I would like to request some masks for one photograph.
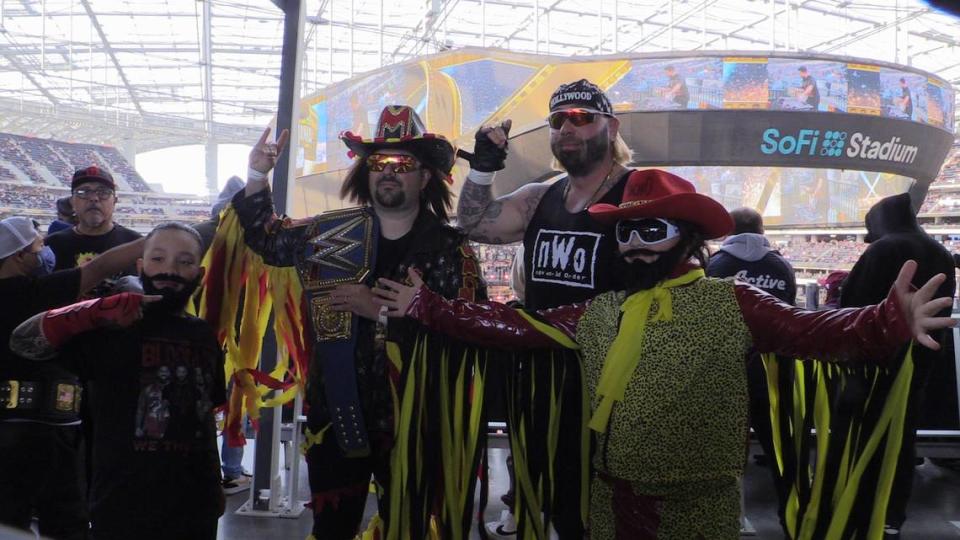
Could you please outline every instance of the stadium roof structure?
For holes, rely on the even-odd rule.
[[[0,131],[117,146],[131,145],[135,152],[183,144],[252,143],[275,113],[280,73],[283,12],[266,0],[0,0]],[[819,0],[306,0],[301,92],[305,96],[331,83],[422,55],[466,46],[497,47],[519,52],[561,55],[598,55],[625,52],[740,50],[830,53],[909,65],[937,74],[960,88],[960,18],[939,12],[916,0],[835,1]]]

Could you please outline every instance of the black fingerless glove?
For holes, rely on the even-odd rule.
[[[507,145],[501,148],[491,141],[486,132],[478,130],[475,136],[475,145],[472,159],[470,159],[470,165],[472,169],[481,172],[493,172],[501,170],[505,168],[505,162],[507,155]]]

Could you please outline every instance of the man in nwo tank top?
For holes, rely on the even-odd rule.
[[[632,154],[618,132],[620,123],[606,94],[596,85],[583,79],[559,86],[550,98],[548,119],[554,167],[567,173],[553,184],[530,183],[505,196],[493,199],[492,188],[495,172],[504,168],[510,121],[478,130],[470,172],[458,199],[458,225],[477,243],[504,244],[522,241],[524,246],[525,308],[544,309],[582,301],[618,287],[615,274],[616,244],[613,226],[592,221],[586,209],[594,203],[620,203]],[[527,477],[531,483],[511,481],[511,492],[505,501],[513,507],[514,497],[522,510],[518,515],[503,514],[500,521],[487,523],[488,534],[496,538],[515,538],[517,529],[553,527],[559,538],[582,538],[586,506],[589,436],[580,429],[584,405],[580,365],[573,353],[547,351],[533,354],[552,355],[553,360],[531,371],[529,353],[518,353],[503,381],[512,401],[509,417],[512,452],[524,452],[524,466],[517,466],[513,476]],[[559,422],[558,440],[548,441],[547,430],[553,419]],[[534,486],[534,492],[512,491],[521,484]],[[549,456],[555,454],[553,475],[548,474]],[[521,431],[525,439],[536,443],[520,444]]]

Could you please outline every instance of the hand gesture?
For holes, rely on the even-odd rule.
[[[513,122],[508,119],[498,125],[482,127],[475,133],[475,143],[473,155],[459,150],[457,154],[468,160],[472,169],[481,172],[494,172],[504,169],[507,155],[509,132]]]
[[[387,316],[392,317],[404,317],[414,297],[424,283],[418,271],[411,266],[408,270],[408,277],[414,286],[409,286],[384,278],[379,279],[376,287],[372,289],[374,304],[388,307]]]
[[[928,334],[932,330],[955,326],[957,322],[949,317],[936,317],[938,312],[952,305],[952,298],[946,297],[931,300],[936,291],[946,278],[945,274],[938,274],[930,279],[918,291],[912,291],[911,283],[917,268],[917,261],[910,260],[903,265],[893,287],[899,301],[906,314],[907,323],[910,328],[914,340],[924,346],[933,350],[939,350],[940,344]]]
[[[248,164],[250,168],[265,174],[275,167],[277,158],[287,143],[289,136],[289,131],[285,129],[280,133],[279,137],[275,143],[268,142],[268,138],[271,132],[271,128],[267,127],[256,144],[252,148],[249,155]]]
[[[330,307],[337,311],[347,311],[370,320],[377,320],[379,315],[379,306],[374,303],[374,297],[370,288],[362,284],[341,284],[331,291],[328,300]]]

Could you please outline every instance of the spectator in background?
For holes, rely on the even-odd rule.
[[[47,231],[48,236],[65,229],[69,229],[77,224],[76,215],[73,210],[71,200],[71,196],[65,196],[57,199],[56,203],[57,219],[51,222]]]
[[[80,442],[80,420],[77,413],[81,393],[76,374],[54,363],[37,363],[12,353],[8,346],[12,330],[24,320],[41,311],[69,304],[106,277],[133,263],[142,251],[142,241],[124,245],[95,258],[82,267],[43,274],[39,254],[44,242],[33,221],[24,217],[11,217],[0,222],[0,296],[5,304],[0,314],[0,480],[0,523],[23,529],[29,529],[32,515],[38,518],[40,535],[58,540],[87,538],[88,521],[85,496],[79,482],[78,450]]]
[[[730,212],[734,225],[733,233],[724,240],[719,250],[709,259],[706,274],[711,277],[735,277],[738,281],[752,285],[791,305],[795,305],[796,295],[796,283],[794,268],[776,249],[772,248],[764,233],[762,216],[753,208],[741,207]],[[771,424],[771,407],[768,390],[768,377],[760,354],[750,352],[746,363],[749,400],[750,422],[766,457],[765,464],[771,471],[778,497],[778,514],[782,523],[789,493],[790,485],[782,476],[777,464]],[[791,359],[780,359],[778,369],[792,379],[793,364]]]
[[[900,266],[907,260],[917,260],[918,268],[912,282],[917,288],[939,272],[948,276],[937,290],[935,297],[953,297],[955,289],[954,259],[941,244],[928,235],[918,224],[909,193],[883,198],[869,210],[865,218],[867,232],[864,241],[870,244],[853,268],[842,287],[840,304],[842,308],[866,306],[883,299],[896,279]],[[913,375],[907,400],[902,442],[887,509],[885,538],[897,538],[901,527],[906,518],[906,508],[913,482],[916,431],[920,418],[920,411],[928,380],[937,380],[930,375],[945,368],[942,353],[950,332],[942,330],[930,333],[940,344],[940,351],[918,346],[912,347]],[[861,378],[850,377],[841,394],[841,405],[864,407],[863,402],[893,398],[893,383],[905,362],[908,349],[904,346],[896,361],[876,373],[868,372]],[[881,482],[879,478],[861,479],[861,493],[868,495],[875,491],[869,488],[871,482]],[[857,500],[855,511],[868,505]],[[949,316],[951,309],[947,308],[937,315]]]
[[[842,286],[844,281],[849,274],[848,271],[838,270],[832,272],[825,277],[818,280],[818,284],[826,290],[826,296],[822,308],[827,309],[836,309],[840,307],[840,299],[842,292]]]
[[[140,238],[140,234],[114,222],[113,217],[116,201],[116,185],[110,173],[96,166],[77,170],[73,175],[71,185],[72,192],[71,203],[77,219],[77,225],[49,236],[46,241],[56,256],[56,270],[63,270],[82,265],[97,255],[111,248]],[[113,283],[109,281],[94,290],[90,296],[103,296]],[[119,275],[138,275],[134,265],[120,271]]]

